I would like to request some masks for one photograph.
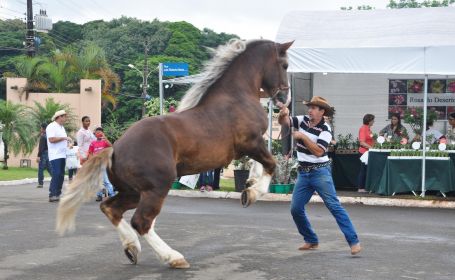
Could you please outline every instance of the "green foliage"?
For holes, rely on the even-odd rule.
[[[33,70],[28,75],[38,83],[31,82],[27,89],[37,92],[68,90],[72,92],[79,92],[78,78],[102,78],[103,94],[103,104],[112,104],[113,111],[103,110],[103,122],[108,121],[112,114],[120,124],[132,122],[140,118],[142,102],[140,98],[142,78],[136,71],[126,67],[130,63],[135,65],[138,69],[142,69],[144,62],[144,41],[148,42],[150,48],[148,54],[149,69],[153,71],[148,80],[149,84],[148,94],[153,97],[158,97],[158,74],[155,68],[161,62],[185,62],[189,63],[191,75],[199,72],[204,61],[210,57],[210,48],[215,48],[233,38],[238,38],[235,34],[217,33],[208,28],[201,30],[186,22],[161,22],[157,20],[144,21],[124,16],[110,21],[96,20],[81,25],[63,20],[53,24],[53,30],[46,34],[38,34],[42,41],[36,57],[40,59],[40,65],[28,65]],[[22,43],[25,35],[24,24],[19,20],[0,20],[0,46],[5,46],[23,49]],[[1,51],[0,68],[0,73],[16,71],[14,65],[17,60],[25,60],[22,50]],[[175,86],[164,90],[165,98],[171,97],[178,100],[183,96],[186,86]],[[89,46],[97,46],[102,52],[97,52]],[[101,68],[107,71],[100,72]],[[35,72],[41,67],[41,71]],[[2,93],[0,89],[0,98]]]
[[[405,157],[422,157],[424,153],[420,150],[393,150],[390,152],[390,156]],[[426,152],[426,157],[449,157],[449,155],[447,151],[430,150]]]
[[[422,133],[423,117],[423,108],[421,107],[413,107],[411,108],[407,108],[404,114],[403,122],[404,120],[404,122],[409,124],[416,135],[421,135]],[[431,110],[427,110],[427,123],[433,123],[437,118],[437,114],[435,111]]]
[[[446,7],[450,5],[451,4],[455,3],[455,0],[444,0],[440,1],[434,0],[428,0],[419,2],[414,0],[400,0],[398,1],[390,0],[389,4],[386,6],[391,9],[412,8],[434,7]]]
[[[15,104],[9,101],[0,100],[0,123],[4,124],[2,136],[4,144],[4,169],[8,169],[7,161],[9,157],[9,151],[12,151],[16,156],[20,152],[27,154],[31,153],[36,143],[37,138],[32,136],[35,128],[33,120],[31,119],[29,110],[26,106],[19,104]]]
[[[31,111],[32,117],[34,121],[35,127],[35,131],[39,132],[40,125],[43,123],[49,124],[52,120],[52,116],[59,110],[64,110],[67,114],[67,120],[64,126],[66,131],[70,133],[75,131],[77,128],[76,124],[77,122],[76,117],[72,108],[67,104],[62,104],[58,102],[55,102],[53,98],[46,99],[44,104],[41,104],[35,101],[34,102],[34,106]]]
[[[124,133],[132,124],[132,122],[123,124],[119,122],[117,116],[112,114],[112,110],[111,113],[108,118],[106,122],[103,125],[104,132],[107,138],[113,143],[119,139]]]
[[[245,156],[239,159],[235,159],[233,162],[233,163],[235,170],[249,170],[250,168],[250,162],[249,164],[250,158],[247,156]]]
[[[274,174],[272,178],[272,184],[287,184],[291,183],[291,176],[292,174],[296,175],[295,169],[296,171],[298,166],[298,162],[295,158],[287,156],[284,156],[280,154],[275,154],[274,157],[276,161],[276,166]]]
[[[159,98],[154,98],[150,100],[145,102],[146,110],[146,116],[150,116],[148,117],[160,115],[160,102]],[[168,98],[163,100],[163,113],[165,114],[170,111],[169,110],[170,106],[173,105],[176,109],[178,106],[178,101],[172,98]]]

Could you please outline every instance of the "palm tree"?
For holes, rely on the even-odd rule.
[[[40,65],[38,71],[43,77],[45,81],[53,91],[61,93],[66,92],[74,91],[77,87],[77,83],[78,79],[77,75],[73,72],[71,64],[67,61],[57,56]]]
[[[35,125],[36,131],[39,131],[39,128],[43,123],[50,124],[52,116],[59,110],[64,110],[67,114],[67,120],[64,125],[65,129],[69,134],[77,129],[76,122],[76,117],[73,112],[73,108],[71,108],[69,104],[62,104],[57,102],[52,98],[47,98],[44,104],[34,101],[35,105],[31,112]]]
[[[16,69],[15,73],[8,72],[4,73],[4,77],[20,77],[27,78],[27,83],[24,89],[20,89],[20,98],[22,98],[23,93],[26,93],[26,99],[28,99],[29,92],[34,91],[41,92],[47,90],[47,85],[42,80],[39,71],[41,65],[46,62],[46,59],[39,57],[34,57],[32,58],[24,56],[18,59],[15,64]]]
[[[37,137],[32,137],[35,127],[33,122],[30,117],[29,109],[23,105],[19,104],[15,104],[9,101],[0,100],[0,123],[4,124],[2,136],[4,147],[4,164],[3,169],[8,169],[7,161],[9,157],[9,148],[16,156],[20,152],[27,154],[32,152],[37,140]]]

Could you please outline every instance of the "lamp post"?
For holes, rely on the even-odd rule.
[[[143,71],[141,71],[132,64],[128,64],[128,67],[135,70],[142,76],[143,80],[142,85],[141,84],[143,91],[142,89],[141,99],[143,100],[142,109],[141,118],[143,118],[145,114],[145,101],[147,98],[148,79],[149,75],[153,72],[148,72],[148,68],[146,64]]]

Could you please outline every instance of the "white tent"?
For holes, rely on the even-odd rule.
[[[320,73],[373,73],[396,74],[418,74],[425,77],[424,118],[423,127],[426,127],[428,74],[455,75],[455,8],[447,8],[431,8],[409,9],[355,11],[297,11],[287,14],[282,21],[276,38],[277,42],[295,41],[288,53],[289,57],[289,72]],[[425,149],[423,149],[422,174],[422,194],[425,194]],[[426,139],[425,130],[423,130],[423,139]]]

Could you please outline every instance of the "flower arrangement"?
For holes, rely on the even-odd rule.
[[[404,95],[397,95],[392,98],[394,98],[393,102],[394,101],[393,103],[396,105],[400,105],[404,103],[405,101],[405,99]]]
[[[420,107],[410,107],[412,108],[407,108],[404,115],[404,122],[409,124],[416,135],[421,135],[422,133],[423,113],[423,109]],[[437,119],[438,115],[435,111],[431,110],[427,110],[427,123],[433,122]]]
[[[424,84],[423,80],[408,80],[408,92],[411,93],[422,93],[423,91],[423,84]]]
[[[431,80],[430,83],[430,92],[433,93],[444,93],[445,91],[445,81],[443,80]]]
[[[447,86],[447,91],[450,93],[455,93],[455,80],[448,80],[447,83],[448,83]]]

